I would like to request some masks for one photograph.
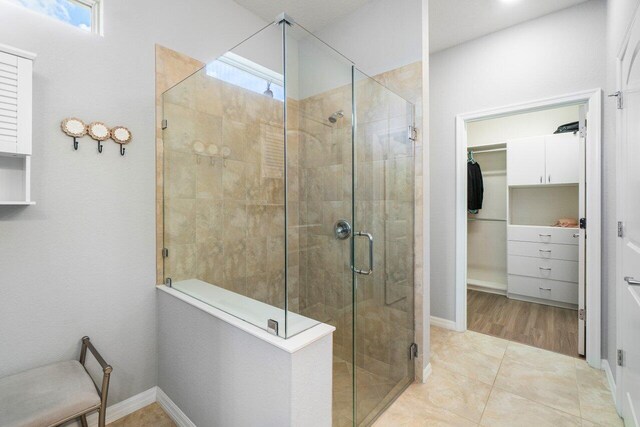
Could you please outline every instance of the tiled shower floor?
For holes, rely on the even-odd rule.
[[[385,403],[390,401],[397,391],[398,383],[385,377],[369,372],[359,367],[357,373],[358,395],[358,412],[357,417],[360,424],[366,425],[368,420],[381,410]],[[333,427],[349,427],[353,425],[353,415],[352,410],[353,394],[352,381],[353,369],[352,364],[338,357],[334,357],[333,368]]]

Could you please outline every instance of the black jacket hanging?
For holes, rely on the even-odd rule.
[[[475,211],[482,209],[484,188],[482,174],[480,166],[477,162],[468,162],[468,211]]]

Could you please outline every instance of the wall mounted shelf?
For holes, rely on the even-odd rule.
[[[36,204],[31,200],[30,186],[32,143],[32,79],[33,61],[36,55],[8,46],[0,45],[0,205],[20,205],[24,206]]]

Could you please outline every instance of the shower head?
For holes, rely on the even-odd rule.
[[[335,112],[328,118],[329,122],[334,123],[336,123],[339,118],[341,118],[340,119],[344,117],[344,111],[342,110],[340,110]]]
[[[267,84],[267,88],[266,89],[263,93],[265,95],[271,98],[275,97],[274,96],[273,92],[270,88],[271,84],[271,81],[270,80]]]

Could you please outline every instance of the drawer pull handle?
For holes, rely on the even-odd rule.
[[[551,288],[547,288],[539,287],[540,290],[546,291],[550,291],[552,290]]]
[[[553,270],[551,269],[553,268],[545,267],[539,267],[540,270],[549,271]]]
[[[551,237],[551,234],[539,234],[540,237]]]
[[[546,250],[540,249],[539,252],[547,253],[551,253],[553,251],[549,250]]]

